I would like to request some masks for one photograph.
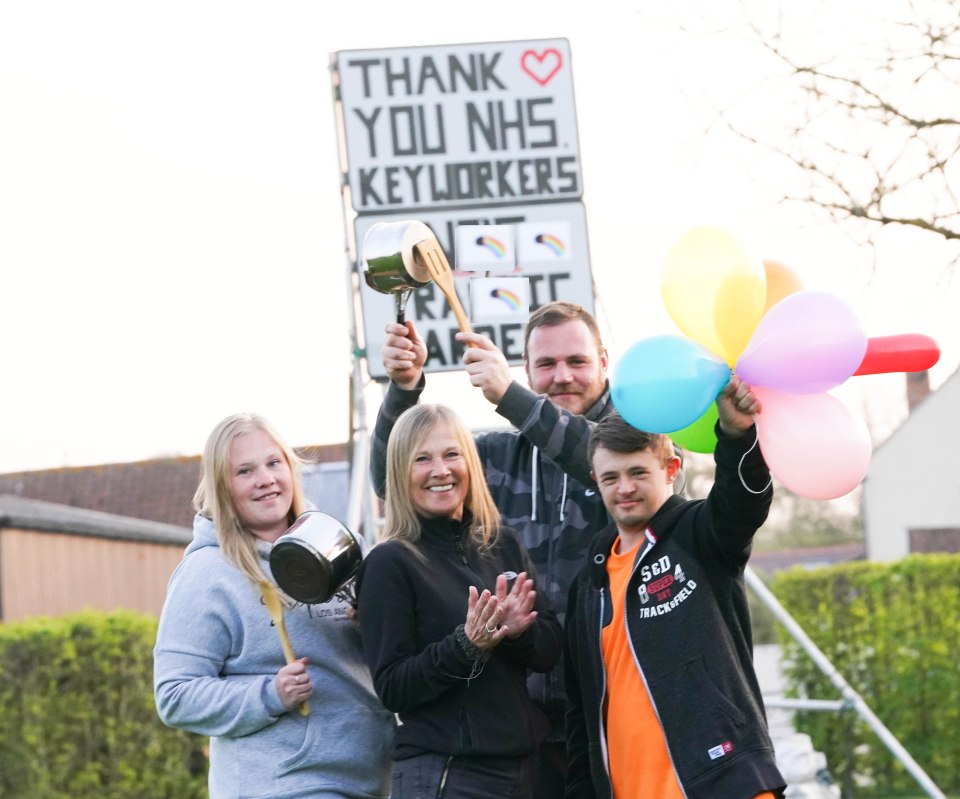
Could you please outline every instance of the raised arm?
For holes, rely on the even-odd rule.
[[[472,385],[480,388],[487,400],[496,406],[496,412],[507,420],[548,458],[558,464],[562,470],[580,482],[588,485],[592,482],[588,454],[588,443],[592,423],[583,416],[561,409],[546,397],[537,394],[512,379],[506,359],[501,352],[487,337],[474,333],[458,333],[456,339],[470,346],[464,351],[463,361]]]
[[[509,420],[530,443],[538,447],[541,453],[557,464],[566,473],[584,485],[593,484],[588,453],[589,438],[593,423],[583,416],[559,408],[545,396],[536,394],[514,381],[508,388],[496,410],[498,414]]]
[[[709,541],[719,554],[729,560],[733,569],[740,569],[747,561],[753,536],[766,520],[772,499],[772,489],[769,470],[760,451],[754,416],[762,410],[760,404],[748,386],[734,375],[717,399],[718,414],[715,481],[705,507],[709,515],[711,535]]]
[[[392,322],[385,326],[385,338],[381,353],[381,358],[386,372],[392,382],[402,389],[411,390],[420,383],[427,356],[426,345],[420,337],[413,323],[408,321],[404,324]]]
[[[412,322],[404,324],[388,323],[385,329],[386,335],[381,355],[385,370],[391,379],[379,410],[372,437],[370,470],[374,489],[380,498],[385,497],[387,443],[395,422],[404,411],[417,404],[425,384],[423,368],[426,358],[426,348]]]

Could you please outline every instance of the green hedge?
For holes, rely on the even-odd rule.
[[[915,555],[891,564],[857,563],[810,571],[797,568],[779,573],[771,589],[844,677],[942,791],[954,796],[960,793],[960,589],[960,555]],[[826,753],[831,773],[848,789],[857,784],[856,796],[918,795],[918,785],[854,711],[839,713],[805,711],[797,714],[797,729],[810,734],[816,747]],[[839,692],[781,627],[788,695],[833,700]]]
[[[152,649],[156,634],[156,620],[129,612],[104,613],[87,612],[55,618],[39,618],[0,625],[0,795],[6,799],[197,799],[206,796],[206,739],[164,727],[157,716],[152,695]]]

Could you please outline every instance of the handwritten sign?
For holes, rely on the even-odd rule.
[[[576,123],[569,44],[564,39],[335,52],[333,74],[341,146],[346,162],[350,204],[357,214],[371,214],[400,209],[410,211],[466,206],[577,200],[582,196],[582,177]]]
[[[523,240],[531,242],[526,260],[519,261],[509,276],[524,279],[523,297],[514,285],[503,287],[517,296],[515,312],[507,313],[510,297],[497,298],[503,306],[498,314],[493,314],[489,305],[475,303],[476,291],[471,284],[485,280],[478,271],[455,271],[455,286],[461,300],[474,322],[474,330],[490,337],[512,365],[519,365],[522,361],[525,324],[528,314],[545,303],[558,299],[576,302],[592,312],[594,308],[592,276],[589,267],[585,210],[581,202],[536,204],[527,207],[491,208],[481,212],[462,210],[432,211],[418,214],[416,218],[429,226],[453,264],[454,247],[460,230],[466,226],[472,234],[478,225],[512,226]],[[406,306],[406,318],[414,322],[428,349],[427,372],[462,369],[463,348],[455,339],[457,324],[442,292],[431,282],[415,291]],[[376,379],[386,378],[380,357],[385,325],[396,318],[394,297],[371,290],[361,278],[358,282],[363,313],[365,345],[369,374]],[[371,226],[377,222],[398,220],[391,216],[358,216],[355,220],[355,241],[361,242]],[[538,237],[550,237],[550,247],[537,242]],[[503,277],[498,270],[491,270],[492,276]]]

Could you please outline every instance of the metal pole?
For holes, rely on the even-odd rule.
[[[358,324],[355,304],[357,300],[354,270],[350,268],[348,274],[349,311],[351,327],[352,365],[351,386],[351,433],[352,453],[347,515],[347,526],[351,531],[363,530],[363,537],[371,545],[375,540],[378,526],[372,487],[369,480],[370,442],[371,437],[367,418],[363,366],[365,355],[358,342]]]
[[[342,104],[340,99],[339,76],[336,54],[331,54],[329,66],[333,88],[335,134],[338,142],[338,166],[341,178],[341,200],[343,207],[343,225],[346,272],[346,288],[351,350],[350,423],[351,465],[346,524],[351,531],[362,529],[366,541],[372,541],[376,532],[372,494],[368,478],[370,440],[364,395],[363,361],[366,356],[359,343],[357,305],[359,301],[359,290],[353,254],[357,251],[352,223],[355,216],[349,196],[349,183],[347,177],[345,135]]]
[[[363,356],[358,340],[358,325],[355,305],[357,300],[353,261],[350,255],[350,248],[348,242],[345,247],[345,255],[348,266],[346,275],[351,354],[350,415],[351,468],[346,523],[349,530],[356,531],[363,527],[364,537],[369,541],[371,537],[367,524],[369,515],[364,500],[364,489],[367,485],[367,472],[369,441],[361,361]],[[346,235],[349,243],[350,236],[347,230]]]
[[[847,706],[855,710],[906,769],[931,799],[947,799],[946,795],[942,792],[868,706],[863,699],[849,684],[791,615],[784,608],[756,573],[748,566],[745,571],[746,583],[806,652],[839,691]]]
[[[352,387],[353,400],[351,404],[355,425],[352,438],[352,455],[346,525],[352,531],[359,530],[363,521],[364,537],[370,540],[370,532],[367,528],[367,514],[365,510],[364,495],[367,484],[367,476],[369,457],[369,436],[366,421],[365,405],[363,401],[359,359],[354,355]]]
[[[764,699],[764,706],[768,708],[820,711],[843,711],[853,709],[845,700],[792,699],[788,698],[782,699]]]

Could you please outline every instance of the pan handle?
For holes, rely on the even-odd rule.
[[[412,292],[412,289],[406,289],[401,291],[395,292],[396,316],[396,320],[398,324],[405,324],[405,311],[407,303]]]

